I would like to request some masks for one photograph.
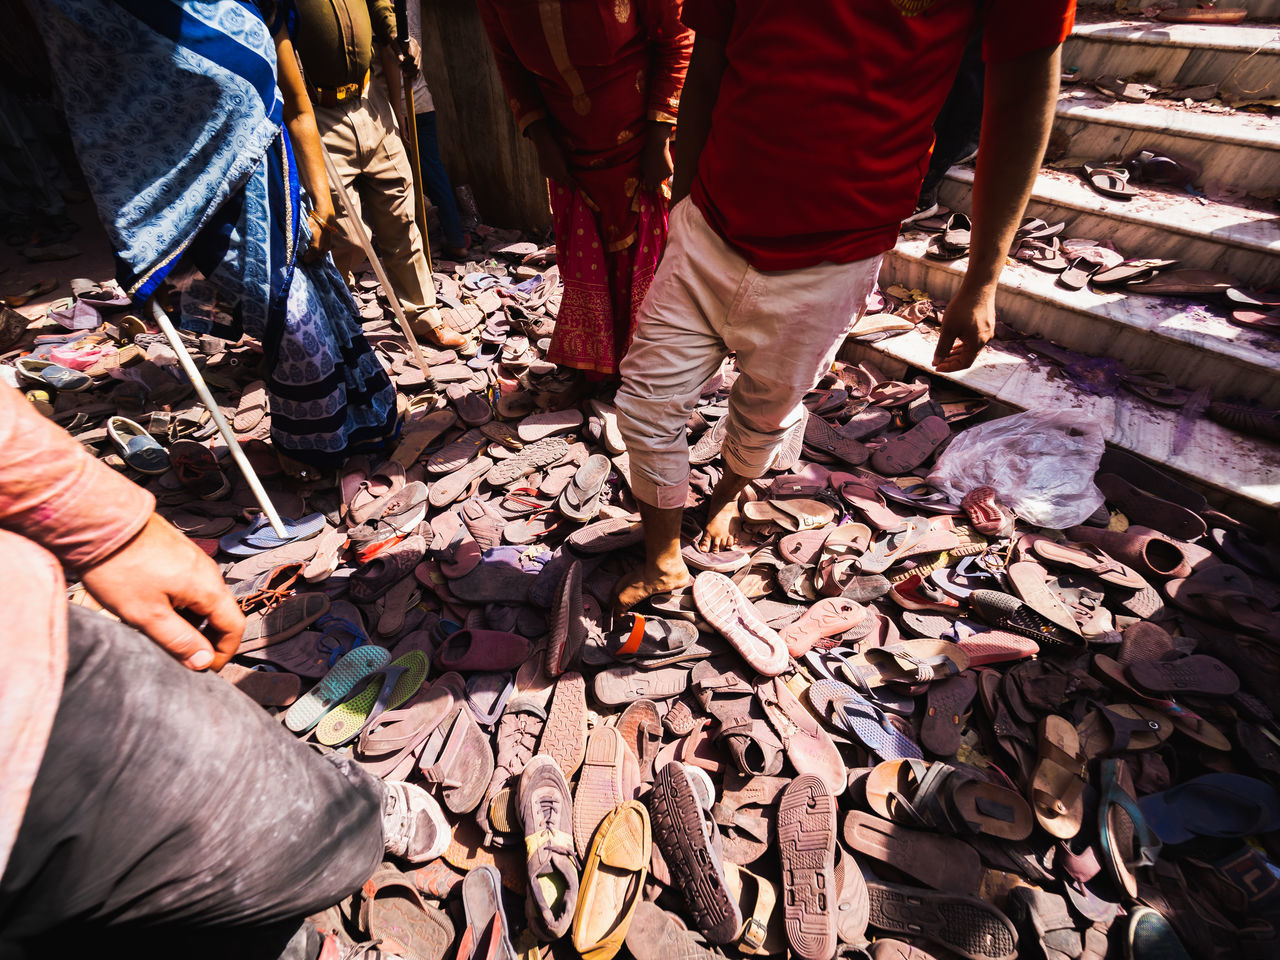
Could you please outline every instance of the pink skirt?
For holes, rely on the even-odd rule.
[[[640,193],[636,239],[622,250],[607,252],[594,214],[580,192],[552,184],[551,197],[559,271],[565,287],[547,359],[560,365],[614,377],[633,337],[640,307],[646,295],[666,241],[668,222],[668,199],[656,193]]]

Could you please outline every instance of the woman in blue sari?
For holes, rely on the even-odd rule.
[[[118,280],[139,305],[155,295],[177,268],[197,270],[207,283],[186,285],[181,310],[184,329],[236,339],[245,333],[261,342],[266,362],[273,444],[281,458],[321,469],[334,469],[348,454],[380,446],[396,429],[395,389],[362,334],[358,309],[325,251],[335,220],[314,117],[285,26],[287,7],[234,0],[43,0],[30,6],[48,45],[79,160],[116,254]],[[201,291],[215,299],[228,324],[214,324],[198,301]]]

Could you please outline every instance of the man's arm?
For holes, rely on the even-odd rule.
[[[677,0],[649,0],[637,7],[642,17],[642,25],[653,53],[647,93],[647,138],[641,164],[642,183],[647,190],[658,190],[673,172],[673,163],[669,144],[676,124],[681,93],[686,77],[693,45],[693,32],[680,22],[681,6]]]
[[[1031,193],[1051,130],[1060,74],[1060,47],[1052,47],[986,66],[984,111],[973,194],[972,233],[968,268],[960,288],[946,310],[933,366],[941,373],[968,368],[994,333],[995,318],[994,303],[1000,272]]]
[[[331,237],[338,230],[330,187],[323,160],[322,149],[314,114],[294,49],[287,33],[282,29],[275,38],[277,53],[277,83],[282,95],[285,122],[293,146],[301,182],[313,204],[312,245],[303,255],[303,261],[311,262],[322,258],[331,247]]]
[[[137,628],[191,669],[219,668],[237,651],[245,620],[212,559],[154,512],[154,496],[96,460],[66,432],[38,414],[18,391],[0,384],[0,447],[7,453],[0,465],[0,528],[11,530],[46,548],[67,567],[80,574],[87,590],[107,609]],[[178,611],[185,611],[210,621],[203,636]]]
[[[680,102],[679,125],[676,141],[675,166],[672,187],[672,205],[689,195],[697,169],[700,156],[710,131],[712,114],[716,102],[721,81],[727,65],[725,40],[700,31],[695,37],[694,48]]]

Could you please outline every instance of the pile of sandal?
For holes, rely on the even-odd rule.
[[[1056,284],[1074,292],[1087,286],[1100,293],[1123,292],[1221,302],[1230,310],[1229,320],[1239,326],[1280,335],[1280,296],[1272,288],[1255,292],[1230,275],[1215,271],[1192,269],[1172,269],[1181,262],[1175,259],[1145,258],[1127,259],[1108,244],[1090,239],[1060,239],[1066,222],[1050,224],[1038,218],[1028,217],[1019,225],[1010,254],[1014,259],[1058,276]],[[941,207],[937,214],[909,225],[908,230],[931,234],[925,252],[930,258],[948,260],[968,256],[970,223],[968,217]],[[1095,178],[1114,175],[1089,166]]]
[[[1111,450],[1096,477],[1108,504],[1082,525],[1061,532],[1028,527],[986,487],[953,504],[927,482],[932,462],[965,427],[991,414],[985,402],[927,378],[896,382],[870,364],[838,363],[811,394],[769,473],[743,493],[737,546],[710,553],[699,548],[707,498],[720,477],[733,359],[708,383],[689,421],[693,470],[683,553],[694,577],[690,585],[612,615],[614,584],[640,562],[643,532],[629,488],[629,456],[607,393],[579,401],[572,377],[543,360],[559,293],[550,252],[493,232],[480,262],[438,266],[444,322],[479,334],[472,355],[435,356],[425,377],[390,328],[375,284],[357,283],[367,327],[403,396],[404,430],[386,460],[350,459],[339,476],[301,484],[274,464],[258,346],[189,338],[286,522],[283,537],[264,521],[156,334],[116,312],[86,334],[106,340],[29,343],[15,372],[90,449],[156,493],[161,512],[217,559],[249,622],[241,650],[222,674],[319,751],[345,751],[376,776],[433,790],[453,829],[442,856],[416,869],[390,857],[356,896],[314,920],[338,939],[424,960],[545,960],[549,955],[652,960],[748,956],[1093,960],[1277,956],[1280,915],[1280,727],[1280,547],[1145,461]],[[112,347],[120,362],[103,375],[71,354]]]

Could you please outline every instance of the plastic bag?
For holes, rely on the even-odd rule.
[[[1078,412],[1029,411],[974,426],[959,434],[943,452],[927,480],[957,505],[975,487],[990,486],[996,491],[999,500],[1031,525],[1060,530],[1084,522],[1106,499],[1093,481],[1106,445],[1100,429],[1095,423],[1082,422]]]

